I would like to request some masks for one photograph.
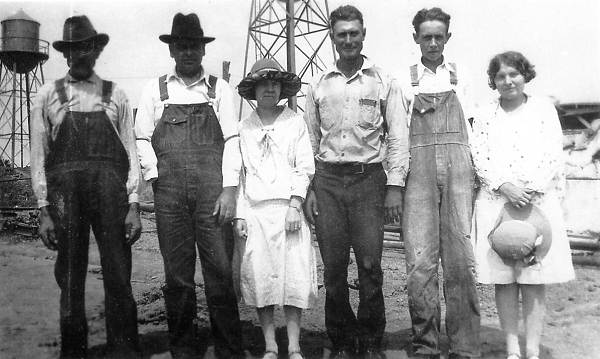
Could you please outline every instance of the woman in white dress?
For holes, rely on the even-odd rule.
[[[295,95],[301,86],[300,79],[292,73],[284,72],[274,60],[262,59],[253,66],[251,72],[238,86],[238,91],[243,98],[256,101],[257,108],[239,124],[240,148],[242,160],[241,181],[234,227],[238,237],[246,240],[241,262],[240,285],[245,304],[256,306],[265,341],[265,359],[277,359],[278,347],[275,340],[274,305],[283,306],[287,326],[288,342],[288,359],[302,359],[299,342],[301,312],[315,303],[317,293],[316,260],[311,241],[311,232],[302,212],[302,204],[315,169],[314,160],[306,126],[302,117],[286,106],[277,106],[279,100]]]
[[[483,108],[473,125],[472,151],[474,163],[482,186],[475,203],[473,227],[473,235],[478,279],[480,283],[495,284],[496,303],[501,326],[505,334],[508,359],[517,359],[521,357],[518,339],[519,295],[521,295],[526,341],[526,358],[539,359],[539,347],[545,312],[545,284],[566,282],[575,278],[560,202],[564,185],[562,147],[562,132],[555,108],[548,99],[528,95],[524,91],[525,84],[535,77],[535,71],[529,61],[520,53],[511,51],[496,55],[488,65],[489,87],[498,91],[500,98]],[[550,224],[552,237],[551,245],[545,256],[530,263],[519,261],[505,263],[495,250],[491,248],[488,238],[503,207],[507,202],[519,210],[533,205],[541,209]]]

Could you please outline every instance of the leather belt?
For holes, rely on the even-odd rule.
[[[367,164],[363,163],[340,163],[320,162],[316,162],[316,169],[327,172],[340,175],[360,174],[369,173],[383,168],[381,163],[371,163]]]

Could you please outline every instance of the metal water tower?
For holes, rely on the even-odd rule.
[[[48,58],[49,42],[39,39],[39,23],[30,17],[21,9],[15,14],[1,21],[2,36],[0,40],[0,157],[2,161],[9,160],[12,167],[26,167],[29,163],[29,143],[31,100],[44,81],[42,65]]]
[[[243,76],[245,76],[255,61],[264,57],[274,58],[287,71],[296,73],[305,85],[315,74],[322,71],[335,60],[335,52],[329,38],[329,26],[328,22],[329,10],[327,0],[252,0],[248,30]],[[288,104],[292,109],[304,110],[304,85],[297,97],[288,99]],[[240,118],[242,115],[243,99],[240,103]]]

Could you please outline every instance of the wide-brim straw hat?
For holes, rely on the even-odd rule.
[[[97,33],[89,19],[84,15],[68,17],[65,21],[63,29],[63,39],[52,43],[52,45],[57,51],[62,52],[67,49],[72,45],[86,41],[92,41],[102,47],[103,47],[109,42],[109,35],[102,33]]]
[[[494,250],[503,260],[511,262],[519,261],[534,256],[538,259],[543,258],[549,251],[552,240],[552,231],[551,226],[547,218],[539,207],[531,204],[522,208],[517,208],[506,202],[500,213],[495,225],[488,237],[491,246]]]
[[[198,41],[202,43],[208,43],[214,41],[214,37],[205,36],[198,17],[194,12],[187,15],[180,13],[178,13],[173,17],[171,34],[160,35],[159,39],[163,42],[170,44],[178,40],[187,40]]]
[[[281,67],[275,60],[265,58],[257,61],[252,67],[250,72],[237,86],[239,95],[248,100],[256,100],[255,95],[255,87],[258,82],[263,79],[267,79],[280,82],[281,84],[281,90],[280,99],[291,97],[295,95],[300,89],[302,84],[300,78],[295,74],[284,71]]]

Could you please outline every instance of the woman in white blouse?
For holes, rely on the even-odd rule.
[[[497,100],[483,108],[473,125],[472,151],[475,166],[482,185],[477,197],[474,210],[473,235],[479,283],[495,284],[496,303],[500,321],[506,340],[508,359],[517,359],[521,357],[518,339],[519,293],[522,299],[523,316],[525,324],[526,354],[528,359],[538,359],[540,341],[545,311],[545,284],[565,282],[575,277],[560,202],[564,182],[562,150],[562,133],[556,110],[548,99],[527,95],[523,86],[535,77],[533,66],[521,53],[511,51],[496,55],[491,61],[488,68],[489,84],[491,88],[497,90],[500,96]],[[506,262],[491,248],[488,238],[503,207],[507,202],[519,210],[533,205],[541,209],[551,226],[552,240],[550,248],[544,257],[530,263],[520,261]]]
[[[292,73],[284,72],[274,60],[264,59],[258,61],[252,68],[251,73],[238,84],[238,91],[245,99],[256,100],[256,110],[240,123],[240,146],[242,161],[242,174],[237,206],[237,213],[234,226],[238,237],[245,241],[241,265],[240,284],[242,295],[245,303],[256,307],[265,340],[265,350],[264,359],[277,359],[278,347],[275,340],[274,305],[283,306],[287,325],[288,343],[288,359],[302,359],[299,343],[301,310],[314,304],[317,294],[316,259],[311,240],[311,232],[302,212],[302,203],[315,170],[312,149],[303,117],[285,106],[277,106],[280,100],[295,95],[301,86],[300,79]]]

